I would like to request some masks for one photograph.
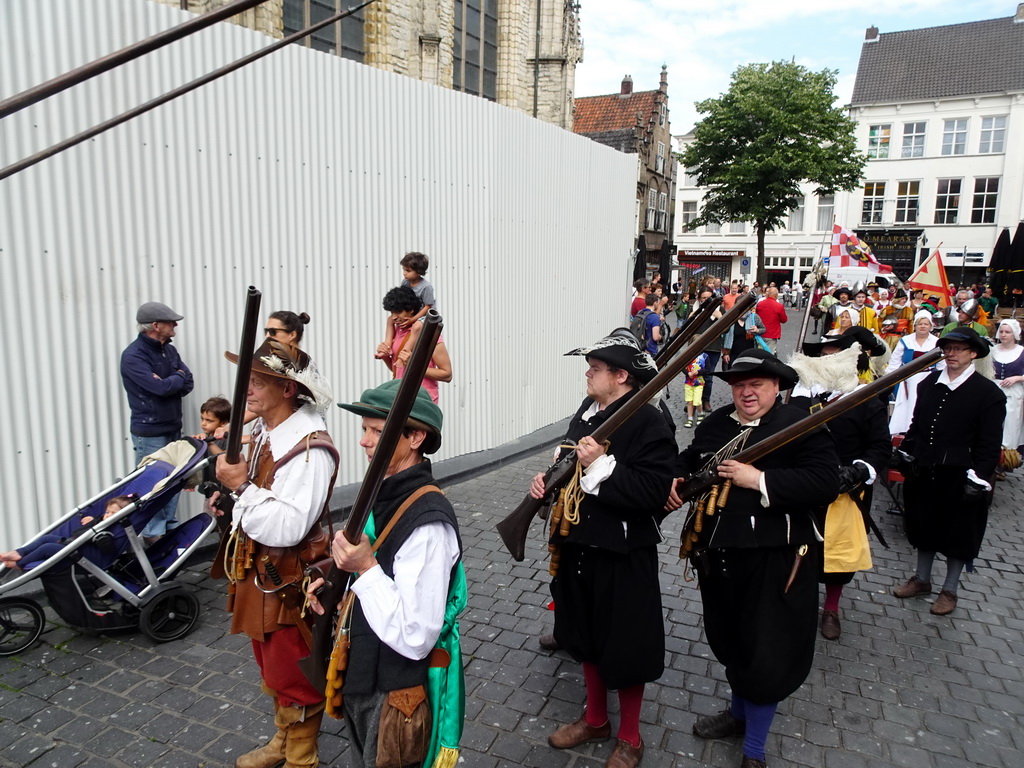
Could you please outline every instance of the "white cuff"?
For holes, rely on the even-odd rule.
[[[870,464],[863,460],[858,459],[853,461],[853,464],[859,464],[867,468],[870,477],[863,483],[866,485],[873,485],[876,479],[877,475],[876,471]]]
[[[765,472],[761,470],[758,481],[758,485],[761,495],[761,506],[765,508],[769,508],[770,503],[766,486],[765,476]]]
[[[580,486],[585,493],[592,495],[598,495],[601,483],[611,475],[616,465],[615,457],[607,454],[602,454],[585,469],[580,481]]]
[[[967,473],[967,479],[972,482],[980,486],[982,486],[987,490],[992,490],[992,487],[989,483],[977,476],[973,469],[969,469]]]

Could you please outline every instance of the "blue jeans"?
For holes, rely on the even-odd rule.
[[[155,537],[163,535],[177,526],[176,511],[179,496],[175,494],[169,500],[165,506],[154,514],[151,520],[142,531],[142,535],[146,537]],[[158,436],[145,436],[131,435],[135,456],[136,467],[144,457],[180,438],[180,433]]]
[[[705,382],[702,396],[703,406],[705,410],[710,410],[711,395],[714,378],[710,375],[718,365],[721,355],[721,350],[705,351],[706,359],[704,367],[701,370],[701,374],[704,378]]]

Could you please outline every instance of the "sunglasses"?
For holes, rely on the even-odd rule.
[[[280,328],[276,328],[266,327],[264,331],[266,335],[272,337],[276,337],[277,332],[285,332],[285,329]]]

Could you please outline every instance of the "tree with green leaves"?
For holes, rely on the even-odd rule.
[[[729,90],[718,98],[698,102],[695,107],[706,116],[696,125],[695,138],[678,159],[696,176],[698,185],[708,188],[700,215],[689,223],[689,229],[702,225],[735,221],[754,221],[757,238],[758,264],[764,264],[764,235],[780,226],[802,196],[801,182],[815,183],[817,195],[832,195],[838,190],[852,190],[859,185],[867,158],[857,150],[854,136],[855,122],[835,105],[836,71],[826,69],[816,73],[794,62],[743,65],[734,72]]]

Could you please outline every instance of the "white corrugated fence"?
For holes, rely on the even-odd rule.
[[[134,311],[142,301],[162,300],[185,316],[174,342],[195,376],[196,390],[185,401],[187,431],[198,432],[198,405],[211,394],[231,395],[234,369],[222,353],[237,346],[246,286],[262,290],[264,314],[282,308],[311,314],[304,344],[344,401],[389,375],[372,354],[384,331],[383,293],[401,281],[400,257],[413,249],[429,254],[455,380],[440,387],[445,416],[444,458],[493,447],[562,418],[574,410],[582,393],[582,362],[561,355],[624,322],[633,234],[635,159],[501,106],[304,48],[293,46],[0,183],[0,316],[4,363],[0,368],[3,484],[0,548],[9,548],[131,469],[127,406],[118,373],[119,352],[135,337]],[[257,32],[222,24],[0,121],[0,164],[4,166],[271,42]],[[176,9],[142,0],[6,0],[0,6],[0,99],[177,23],[188,16]],[[366,464],[356,445],[358,419],[334,408],[327,420],[344,458],[338,482],[358,481]]]

